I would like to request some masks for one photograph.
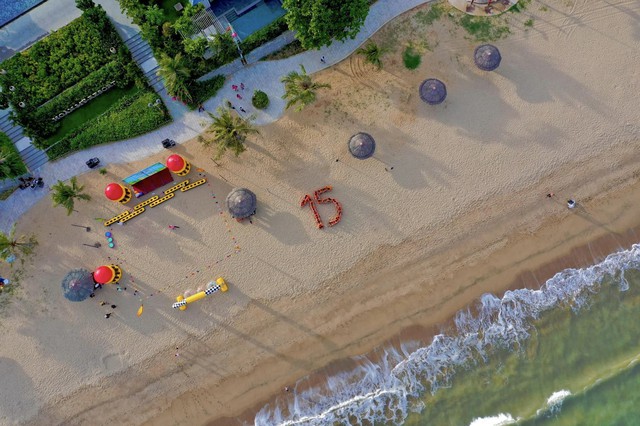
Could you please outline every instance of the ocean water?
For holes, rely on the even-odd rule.
[[[310,389],[302,378],[293,389],[294,398],[280,398],[263,408],[255,417],[255,425],[462,425],[487,426],[512,424],[533,425],[640,425],[640,289],[640,245],[609,255],[604,261],[586,268],[561,270],[538,290],[510,290],[501,298],[486,293],[473,308],[457,312],[454,331],[437,335],[426,348],[410,342],[399,347],[381,350],[374,362],[365,357],[355,358],[358,368],[329,377],[320,385]]]

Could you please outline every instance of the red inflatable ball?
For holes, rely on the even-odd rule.
[[[104,192],[106,197],[110,200],[115,201],[120,201],[125,195],[125,190],[123,186],[117,183],[111,183],[107,185]]]
[[[167,158],[166,163],[167,168],[173,172],[181,172],[185,167],[186,162],[185,161],[181,156],[177,154],[173,154]]]
[[[94,272],[93,276],[95,281],[101,284],[105,284],[110,282],[114,278],[115,272],[111,267],[107,266],[99,266]]]

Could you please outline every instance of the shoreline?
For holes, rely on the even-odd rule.
[[[625,217],[619,226],[633,225],[622,232],[610,231],[587,240],[580,238],[578,245],[570,245],[569,251],[531,269],[525,268],[506,286],[499,285],[496,291],[491,293],[501,298],[506,291],[525,288],[537,289],[557,273],[570,268],[581,269],[602,261],[609,255],[618,251],[630,249],[633,244],[640,244],[640,218],[634,221],[631,217]],[[402,344],[409,344],[415,347],[424,347],[430,344],[434,336],[454,327],[453,320],[456,314],[463,307],[449,313],[449,317],[440,323],[427,326],[420,325],[421,319],[417,324],[400,329],[395,335],[389,337],[365,353],[349,357],[332,360],[329,364],[304,377],[300,377],[295,383],[304,382],[303,389],[324,384],[327,378],[351,371],[360,364],[355,358],[362,358],[368,362],[377,363],[381,354],[388,349],[399,349]],[[288,395],[282,390],[272,394],[236,415],[214,418],[203,421],[192,419],[198,424],[205,424],[209,426],[223,426],[231,424],[252,424],[256,414],[267,405],[276,405],[282,399],[292,398],[294,394]],[[605,195],[600,203],[606,202],[609,198],[618,198],[622,195],[625,201],[636,200],[640,195],[640,179],[632,183]],[[478,298],[466,305],[473,310]],[[146,424],[156,424],[159,419],[164,424],[160,419],[156,418]],[[569,216],[561,220],[570,221],[576,218]],[[488,276],[482,280],[489,280],[495,276]]]

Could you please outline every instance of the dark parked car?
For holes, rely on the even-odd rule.
[[[91,169],[92,169],[98,166],[100,162],[99,158],[95,157],[96,158],[92,158],[86,162],[86,165]]]
[[[176,142],[170,139],[166,139],[162,141],[162,144],[164,148],[168,149],[176,145]]]

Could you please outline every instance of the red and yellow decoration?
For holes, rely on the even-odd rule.
[[[121,204],[125,204],[132,199],[132,194],[130,190],[122,185],[117,183],[111,183],[106,186],[104,193],[107,198],[113,201],[120,202]]]
[[[102,284],[108,284],[118,282],[122,277],[122,271],[120,267],[112,264],[113,265],[104,265],[97,268],[96,269],[93,274],[93,277],[96,282]]]
[[[329,226],[333,226],[340,222],[342,214],[342,208],[340,203],[335,199],[327,197],[328,198],[321,198],[321,195],[332,190],[332,186],[326,186],[315,191],[314,194],[315,201],[310,195],[306,194],[301,202],[301,208],[309,204],[309,205],[314,215],[318,229],[324,228],[323,222],[317,210],[315,202],[321,203],[333,203],[336,208],[336,215],[328,221]]]
[[[167,158],[166,163],[167,168],[171,171],[179,176],[183,176],[189,173],[191,168],[190,163],[186,161],[183,157],[177,154],[173,154]]]

